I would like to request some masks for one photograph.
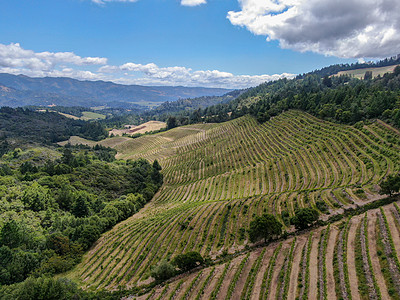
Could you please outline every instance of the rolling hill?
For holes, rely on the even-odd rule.
[[[8,106],[13,107],[31,105],[43,106],[55,104],[61,106],[78,106],[89,107],[106,105],[112,107],[119,107],[128,108],[140,106],[153,106],[166,101],[174,101],[180,98],[190,98],[204,96],[219,96],[231,91],[227,89],[213,88],[170,86],[155,86],[123,85],[110,82],[100,81],[81,81],[70,78],[54,78],[50,77],[40,78],[34,78],[22,75],[16,75],[0,73],[0,106]]]
[[[359,69],[355,69],[351,70],[341,71],[333,75],[334,76],[348,75],[359,79],[363,79],[366,72],[372,72],[372,77],[374,78],[378,76],[382,76],[387,73],[391,73],[398,65],[390,65],[392,66],[379,67],[375,67]]]
[[[247,231],[252,218],[265,212],[273,213],[290,230],[287,216],[292,216],[297,208],[312,207],[324,213],[323,219],[351,208],[355,208],[380,198],[377,185],[385,176],[399,171],[400,141],[395,131],[388,125],[382,122],[373,122],[360,128],[323,121],[304,112],[292,110],[281,114],[262,124],[258,123],[253,117],[245,116],[225,123],[188,125],[158,134],[135,139],[113,138],[101,142],[118,150],[118,158],[129,159],[143,157],[151,161],[157,158],[163,168],[164,184],[151,202],[141,211],[104,234],[84,257],[83,262],[68,275],[88,289],[108,289],[129,288],[151,282],[149,269],[162,259],[193,250],[213,259],[229,253],[239,253],[249,245]],[[282,300],[288,292],[300,293],[293,280],[286,271],[298,266],[299,254],[313,250],[312,260],[318,259],[317,251],[333,251],[332,243],[346,226],[333,225],[328,229],[320,228],[311,236],[299,236],[296,240],[290,239],[282,242],[282,250],[276,250],[277,244],[233,259],[231,263],[204,270],[190,277],[194,282],[190,289],[187,281],[177,281],[165,288],[165,292],[156,290],[150,295],[152,299],[159,299],[179,291],[190,290],[185,298],[194,290],[201,290],[207,294],[203,298],[207,300],[214,290],[222,292],[217,298],[221,299],[230,293],[237,292],[236,283],[240,281],[242,271],[250,272],[250,265],[267,275],[260,275],[254,270],[248,285],[257,277],[265,276],[265,283],[256,280],[258,287],[246,287],[246,296],[268,289],[268,285],[280,282],[273,294]],[[328,285],[331,293],[333,285],[323,283],[328,268],[331,281],[332,270],[327,267],[326,260],[315,265],[303,274],[311,285],[303,294],[316,290],[317,281],[308,278],[322,278],[319,284],[321,294]],[[268,261],[273,253],[276,260],[266,273],[267,264],[259,261]],[[388,232],[381,226],[380,232],[389,241]],[[300,256],[304,264],[310,265],[306,254]],[[355,227],[351,225],[343,234],[352,233]],[[353,242],[349,242],[348,254],[354,250]],[[281,274],[284,282],[275,279]],[[353,281],[361,276],[351,276]],[[293,257],[297,258],[296,263],[292,263]],[[391,232],[396,229],[392,223]]]

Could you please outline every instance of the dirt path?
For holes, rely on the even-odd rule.
[[[220,299],[225,299],[226,296],[228,292],[229,287],[234,276],[241,262],[245,257],[243,256],[239,256],[231,261],[231,264],[223,280],[223,283],[218,292],[218,294],[217,298]]]
[[[187,290],[192,282],[198,274],[198,272],[196,272],[185,278],[183,283],[177,292],[175,293],[174,298],[175,299],[185,299],[183,298]]]
[[[204,290],[204,293],[202,299],[210,299],[210,297],[216,285],[219,278],[222,274],[225,264],[221,264],[223,265],[216,266],[214,273],[212,276],[212,278]]]
[[[206,279],[210,273],[212,269],[213,268],[207,268],[209,269],[205,269],[202,274],[197,281],[195,285],[191,291],[188,299],[193,298],[198,295],[203,284]]]
[[[335,283],[334,274],[333,263],[333,259],[335,243],[338,234],[338,230],[335,226],[331,226],[326,252],[326,275],[327,291],[327,295],[328,299],[336,299]]]
[[[255,282],[251,296],[251,299],[255,299],[253,300],[259,299],[259,294],[260,294],[263,277],[265,272],[268,267],[269,262],[272,256],[275,249],[278,245],[277,243],[274,247],[268,247],[264,255],[264,257],[262,261],[262,265],[256,277]]]
[[[362,216],[356,216],[351,219],[349,231],[348,235],[347,250],[347,265],[349,277],[351,294],[353,300],[360,300],[360,296],[358,290],[358,283],[355,264],[355,251],[354,253],[355,246],[355,242],[356,230]]]
[[[379,226],[381,237],[383,239],[381,239],[384,245],[384,249],[388,264],[389,271],[392,278],[392,282],[393,282],[395,287],[398,294],[400,294],[400,273],[395,260],[389,237],[389,233],[386,227],[385,222],[383,216],[381,212],[378,213],[379,222]]]
[[[174,282],[173,284],[172,282],[172,286],[168,286],[166,285],[150,298],[152,299],[166,299],[168,294],[170,294],[174,289],[178,283],[179,282]]]
[[[297,244],[295,250],[294,256],[293,257],[292,268],[290,278],[288,294],[288,298],[286,299],[296,299],[296,295],[298,283],[298,279],[300,268],[300,262],[302,258],[302,251],[307,241],[307,236],[299,236],[297,239]]]
[[[300,278],[299,284],[301,284],[301,288],[299,285],[299,294],[298,299],[303,299],[305,291],[306,285],[306,274],[307,270],[308,250],[311,246],[309,242],[311,237],[307,236],[306,242],[302,251],[302,256],[301,261],[302,267],[301,267],[299,275],[298,275]]]
[[[253,264],[260,254],[260,252],[263,250],[260,248],[255,251],[251,253],[243,269],[239,279],[236,284],[235,289],[232,295],[232,299],[240,299],[241,294],[245,284],[251,268]]]
[[[361,220],[360,233],[361,250],[363,265],[364,273],[366,281],[366,283],[369,289],[369,295],[370,299],[375,300],[377,300],[379,296],[378,295],[377,291],[375,288],[373,274],[371,269],[369,265],[369,261],[367,248],[366,233],[367,233],[365,224],[365,220],[364,218]]]
[[[394,219],[391,211],[392,205],[384,207],[384,210],[388,223],[391,234],[392,239],[396,250],[397,250],[396,253],[399,260],[400,260],[400,233],[395,224],[396,221]]]
[[[179,299],[178,296],[178,294],[180,294],[183,288],[184,289],[185,289],[184,285],[186,284],[187,287],[188,283],[189,282],[184,282],[178,287],[180,280],[179,280],[175,286],[171,289],[171,291],[166,294],[166,296],[161,299],[170,299],[172,300]]]
[[[288,251],[290,251],[290,247],[292,240],[292,239],[288,241],[287,241],[283,244],[279,254],[278,255],[275,266],[273,271],[271,285],[269,291],[266,292],[270,295],[268,295],[267,299],[275,299],[279,291],[277,290],[280,270],[282,269],[286,255],[288,255]]]
[[[321,300],[324,300],[324,294],[326,290],[326,286],[325,288],[326,283],[324,279],[325,279],[326,274],[326,270],[324,270],[324,258],[326,261],[326,257],[324,257],[324,253],[326,245],[326,242],[329,236],[330,232],[330,227],[328,227],[321,233],[321,237],[319,242],[318,257],[318,281],[319,297],[317,297]]]
[[[387,289],[386,285],[385,280],[381,271],[381,268],[377,254],[375,226],[376,226],[376,211],[369,211],[368,214],[367,230],[368,238],[368,244],[371,261],[372,268],[374,273],[377,284],[378,285],[383,299],[390,299]]]
[[[341,294],[340,295],[343,300],[348,300],[349,296],[345,280],[345,275],[344,270],[345,266],[344,259],[344,251],[343,247],[344,245],[345,229],[341,229],[343,230],[339,233],[338,240],[337,252],[338,262],[339,273],[340,287]],[[347,268],[347,263],[346,266]]]
[[[312,299],[316,300],[317,298],[317,293],[318,271],[318,245],[320,237],[321,232],[315,232],[312,238],[311,252],[310,257],[309,271],[310,275],[309,280],[309,290],[308,299]]]

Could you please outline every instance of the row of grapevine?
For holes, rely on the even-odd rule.
[[[364,214],[329,225],[281,242],[272,244],[263,248],[259,248],[235,258],[223,264],[203,269],[190,275],[188,279],[184,278],[168,284],[169,289],[165,296],[170,298],[180,281],[187,281],[189,287],[180,299],[310,299],[400,299],[400,265],[399,261],[400,251],[400,245],[397,241],[400,235],[399,209],[397,204],[392,204],[379,209],[371,210]],[[144,295],[136,299],[155,299],[164,291],[164,287],[157,287],[156,292],[152,291]]]
[[[246,230],[252,218],[265,212],[272,213],[288,227],[287,219],[300,207],[312,207],[324,213],[332,213],[342,208],[363,204],[377,197],[376,185],[385,175],[398,171],[399,166],[394,163],[400,159],[399,145],[390,143],[390,129],[377,123],[366,126],[361,130],[352,127],[324,122],[302,112],[288,111],[263,124],[258,124],[252,117],[244,117],[220,124],[201,124],[178,128],[154,135],[123,141],[116,145],[120,157],[158,159],[163,168],[164,184],[153,200],[141,211],[102,236],[95,246],[85,257],[82,263],[71,276],[81,281],[86,287],[114,289],[120,287],[131,287],[149,281],[150,268],[161,259],[169,259],[177,254],[189,251],[198,251],[204,256],[216,257],[224,251],[231,253],[242,250],[248,242]]]

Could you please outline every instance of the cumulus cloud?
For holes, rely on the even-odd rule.
[[[19,44],[14,44],[6,45],[0,44],[0,73],[21,74],[34,77],[69,77],[82,80],[105,80],[123,84],[156,85],[172,85],[236,88],[245,88],[257,85],[264,82],[279,79],[284,77],[289,78],[293,77],[293,74],[258,75],[235,75],[231,73],[215,70],[193,70],[190,68],[180,66],[166,67],[160,67],[154,63],[143,64],[131,62],[128,62],[121,65],[113,65],[107,64],[107,59],[99,57],[81,57],[71,52],[36,52],[22,48]]]
[[[39,52],[37,53],[31,50],[24,49],[17,43],[12,43],[8,45],[0,44],[0,67],[7,68],[14,68],[32,70],[49,71],[54,70],[55,66],[69,64],[81,66],[86,65],[101,65],[107,63],[107,59],[98,57],[81,57],[71,52]]]
[[[108,65],[100,67],[98,72],[111,74],[124,75],[121,77],[117,77],[112,81],[124,84],[160,85],[175,85],[214,87],[237,88],[245,88],[258,85],[264,82],[284,78],[293,78],[294,74],[287,73],[271,75],[235,75],[231,73],[217,70],[193,70],[189,68],[177,66],[173,67],[160,67],[153,63],[145,64],[138,64],[129,62],[119,66],[112,66]]]
[[[348,58],[360,58],[365,57],[374,58],[391,56],[400,52],[400,19],[398,15],[400,8],[400,1],[395,0],[263,0],[238,0],[242,10],[237,12],[229,11],[227,17],[233,25],[243,26],[256,35],[265,35],[268,41],[273,40],[278,40],[281,47],[303,52],[310,51],[326,55]]]
[[[186,6],[196,6],[207,3],[206,0],[181,0],[181,5]]]

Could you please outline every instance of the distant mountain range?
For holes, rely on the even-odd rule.
[[[16,107],[30,105],[34,105],[43,106],[47,105],[72,106],[82,106],[86,107],[101,106],[118,107],[129,108],[141,106],[151,106],[159,104],[166,101],[174,101],[183,98],[189,98],[205,96],[220,96],[232,90],[227,89],[196,87],[170,86],[155,86],[123,85],[110,82],[100,81],[80,81],[75,79],[62,77],[60,78],[47,77],[43,78],[34,78],[23,75],[13,75],[4,73],[0,73],[0,106],[5,106]]]

